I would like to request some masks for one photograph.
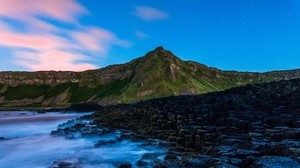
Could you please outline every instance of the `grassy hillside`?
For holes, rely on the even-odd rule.
[[[278,71],[263,73],[257,73],[228,71],[224,71],[214,68],[210,68],[202,64],[194,62],[181,60],[169,51],[165,50],[161,47],[159,47],[153,51],[149,52],[144,56],[125,64],[108,66],[106,68],[81,72],[56,72],[52,71],[42,72],[0,72],[0,106],[5,107],[16,107],[20,106],[41,107],[66,106],[76,103],[92,101],[102,104],[112,104],[124,102],[132,102],[154,98],[174,95],[193,94],[198,94],[224,90],[233,87],[254,83],[259,83],[296,78],[300,77],[300,70],[282,71]]]

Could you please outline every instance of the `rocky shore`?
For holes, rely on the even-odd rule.
[[[91,163],[102,163],[105,165],[103,167],[121,167],[125,168],[136,167],[151,167],[155,165],[163,162],[163,159],[166,155],[167,150],[165,146],[160,146],[157,139],[150,138],[146,139],[143,137],[137,137],[133,132],[124,130],[118,130],[105,127],[98,126],[93,123],[89,116],[84,116],[74,120],[69,120],[69,121],[59,125],[57,130],[53,130],[51,133],[51,136],[60,136],[64,137],[69,140],[82,139],[94,139],[92,143],[94,144],[93,147],[88,148],[99,148],[99,151],[105,150],[109,147],[114,150],[121,150],[122,146],[129,151],[117,151],[118,155],[125,153],[124,157],[122,158],[126,158],[126,152],[130,154],[130,150],[134,150],[131,152],[143,153],[139,159],[133,161],[135,163],[123,162],[127,160],[125,159],[117,158],[114,160],[112,156],[109,160],[101,160],[100,158],[96,158]],[[54,161],[49,168],[83,168],[82,164],[85,164],[87,161],[81,157],[77,158],[69,158],[67,157]],[[111,163],[111,166],[106,165],[104,164]],[[136,145],[137,149],[132,146]]]
[[[157,168],[170,167],[254,167],[300,167],[300,79],[294,79],[285,81],[273,82],[265,84],[248,85],[243,87],[234,88],[221,92],[217,92],[203,95],[185,96],[181,96],[150,100],[133,104],[125,104],[110,106],[106,106],[101,110],[93,114],[94,124],[112,129],[120,129],[132,131],[131,138],[139,139],[156,138],[160,140],[160,144],[167,146],[169,150],[163,161],[152,166]],[[141,162],[141,167],[148,165],[146,163]]]

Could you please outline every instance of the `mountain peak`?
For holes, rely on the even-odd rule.
[[[161,52],[166,50],[162,47],[164,46],[159,46],[157,47],[156,47],[154,51],[157,52]]]
[[[168,50],[166,50],[163,46],[159,46],[157,47],[152,51],[148,52],[146,55],[156,56],[169,57],[175,57],[175,55],[171,52]]]
[[[184,62],[181,59],[174,55],[171,51],[167,50],[162,46],[158,46],[153,50],[149,52],[145,55],[143,59],[145,64],[145,65],[149,66],[150,64],[148,63],[152,62],[153,64],[153,66],[157,66],[157,65],[159,62],[164,64],[164,65],[168,67],[169,66],[172,64],[176,65],[180,65]],[[151,65],[152,67],[152,64]]]
[[[169,63],[181,64],[181,60],[172,53],[171,51],[167,50],[162,46],[158,46],[153,50],[149,52],[145,55],[144,60],[155,60],[154,62],[156,63],[160,61],[162,62]]]

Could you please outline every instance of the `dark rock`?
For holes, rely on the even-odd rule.
[[[298,141],[290,140],[286,139],[286,140],[279,142],[272,142],[264,146],[262,150],[263,154],[266,155],[284,156],[295,157],[300,157],[300,142]]]
[[[164,153],[145,153],[144,155],[143,153],[142,160],[154,160],[158,157],[164,155]]]
[[[300,163],[293,159],[288,157],[272,156],[263,156],[255,161],[249,168],[258,168],[256,167],[265,168],[271,168],[275,167],[282,168],[293,168],[300,167]]]
[[[0,141],[4,140],[8,140],[8,139],[4,137],[0,137]]]
[[[300,120],[295,120],[297,121],[292,121],[292,127],[296,128],[300,128]]]
[[[164,165],[170,168],[181,168],[182,167],[180,163],[179,164],[178,160],[166,160],[163,162],[163,166]]]
[[[121,168],[132,168],[132,164],[130,163],[123,163],[118,167]]]
[[[176,155],[170,154],[169,154],[165,156],[164,160],[177,160],[178,159]]]
[[[53,163],[49,168],[78,168],[80,167],[79,164],[78,160],[74,160],[62,159],[63,160],[59,160],[54,162]]]
[[[192,159],[184,160],[183,162],[183,166],[189,168],[204,168],[206,167],[206,163],[202,160],[195,158],[190,158]]]
[[[237,149],[236,152],[236,156],[240,158],[245,158],[249,156],[259,156],[261,153],[259,151],[253,150],[241,149]]]
[[[137,166],[142,167],[149,165],[147,164],[149,163],[141,159],[137,161]]]
[[[156,164],[152,167],[155,168],[172,168],[172,167],[164,163],[159,163],[157,164]]]
[[[154,99],[138,103],[108,106],[93,115],[95,125],[128,130],[134,134],[128,138],[140,137],[141,141],[150,138],[157,138],[160,140],[159,144],[169,148],[169,152],[165,158],[164,162],[157,165],[163,167],[182,166],[184,160],[188,160],[199,155],[209,155],[209,159],[204,162],[209,166],[222,167],[246,167],[252,164],[259,157],[267,155],[273,155],[295,157],[300,157],[299,153],[299,149],[295,142],[300,139],[300,128],[298,128],[300,119],[300,79],[294,79],[294,80],[274,82],[262,84],[255,84],[231,89],[220,92],[198,95],[175,96],[166,98]],[[66,133],[72,135],[72,130],[62,130]]]
[[[114,144],[120,141],[118,140],[120,139],[117,139],[113,140],[107,140],[109,141],[105,140],[100,140],[93,146],[98,147],[105,146]]]
[[[103,109],[103,106],[102,106],[95,102],[85,102],[87,103],[82,103],[74,104],[67,108],[67,110],[72,111],[81,112],[94,111],[98,111]]]
[[[238,166],[236,166],[233,164],[232,163],[230,158],[224,157],[220,157],[222,158],[212,158],[212,159],[208,161],[207,166],[208,167],[224,168],[238,168]],[[234,161],[233,163],[235,163]]]
[[[222,145],[227,146],[235,146],[236,144],[240,144],[245,142],[238,139],[233,138],[230,138],[222,140],[221,144],[222,142]]]

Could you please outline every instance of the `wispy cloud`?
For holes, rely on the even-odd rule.
[[[39,52],[29,52],[25,51],[19,52],[16,53],[16,57],[18,58],[17,64],[22,66],[29,67],[33,70],[64,70],[79,71],[96,68],[96,66],[84,62],[88,60],[89,58],[85,56],[79,54],[57,50],[45,50],[47,51]]]
[[[39,34],[26,34],[18,32],[8,29],[4,27],[0,28],[0,45],[13,48],[15,49],[22,48],[26,48],[36,50],[44,50],[58,48],[62,46],[67,45],[66,41],[62,38],[58,36],[50,34],[43,34],[45,35]]]
[[[77,21],[76,17],[82,14],[87,13],[87,10],[81,5],[75,1],[73,0],[44,0],[40,1],[32,0],[3,0],[1,1],[0,10],[0,15],[6,17],[12,18],[20,20],[28,21],[29,18],[34,18],[37,16],[43,16],[63,21],[71,22],[75,22]],[[23,17],[18,17],[18,16],[22,16]]]
[[[144,6],[136,6],[134,14],[138,17],[144,20],[148,21],[152,21],[168,19],[169,18],[169,14],[168,13],[152,7]]]
[[[119,39],[114,33],[108,30],[102,28],[96,27],[88,27],[81,31],[76,31],[71,33],[72,36],[77,45],[81,47],[82,49],[84,48],[95,52],[106,53],[110,45],[117,45],[125,47],[129,47],[130,43],[127,41]]]
[[[143,32],[138,30],[138,31],[135,32],[136,37],[140,40],[143,40],[149,37],[148,36],[147,34]]]
[[[10,49],[15,55],[15,63],[24,67],[30,70],[70,70],[81,71],[98,67],[90,62],[91,57],[88,55],[98,55],[102,56],[106,54],[112,45],[116,45],[126,47],[130,46],[129,42],[121,39],[111,31],[99,27],[91,26],[84,26],[80,24],[79,16],[80,17],[90,12],[75,0],[45,0],[41,1],[33,0],[1,0],[0,11],[0,45]],[[72,28],[65,28],[59,27],[52,23],[49,19],[66,24]],[[79,53],[90,53],[87,55],[83,55]]]

